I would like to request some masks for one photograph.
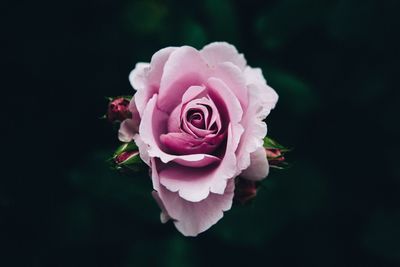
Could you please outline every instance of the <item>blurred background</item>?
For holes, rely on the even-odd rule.
[[[92,0],[47,1],[2,1],[0,19],[2,30],[2,108],[2,166],[0,190],[0,266],[308,266],[400,266],[400,175],[398,141],[400,130],[397,108],[399,59],[399,1],[302,0],[246,1],[211,0],[201,1],[156,0],[138,1]],[[235,45],[246,57],[250,66],[261,67],[268,82],[281,96],[277,106],[267,119],[270,136],[293,149],[288,158],[293,167],[284,171],[273,171],[263,185],[256,200],[250,205],[233,207],[218,224],[196,238],[185,238],[169,223],[163,226],[159,220],[159,209],[151,197],[151,182],[146,173],[131,177],[110,171],[105,162],[118,144],[116,130],[100,118],[105,112],[107,103],[105,97],[133,93],[127,77],[137,61],[149,61],[153,53],[166,46],[187,44],[199,49],[211,41],[227,41]]]

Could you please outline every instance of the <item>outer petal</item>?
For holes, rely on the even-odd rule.
[[[208,167],[204,168],[197,168],[195,169],[176,164],[169,164],[166,168],[159,173],[160,179],[160,183],[168,190],[172,192],[178,192],[179,196],[184,199],[188,201],[194,202],[198,202],[208,197],[210,193],[210,187],[212,183],[215,178],[215,166],[212,168]]]
[[[145,67],[142,65],[137,66],[130,74],[130,79],[132,86],[138,91],[135,95],[135,103],[141,117],[143,116],[143,111],[147,103],[152,96],[159,91],[160,84],[163,73],[164,66],[169,57],[171,53],[178,48],[172,47],[168,47],[158,51],[153,55],[149,66]]]
[[[223,194],[226,188],[227,180],[234,177],[237,173],[237,164],[235,152],[241,135],[243,132],[243,128],[237,124],[235,125],[229,125],[228,130],[227,142],[225,154],[221,162],[217,165],[211,165],[203,169],[199,169],[182,166],[173,165],[169,164],[165,165],[163,170],[159,171],[160,183],[173,192],[178,192],[179,196],[191,202],[198,202],[208,197],[210,193]]]
[[[238,162],[238,166],[239,170],[243,170],[247,168],[250,164],[250,154],[257,150],[259,148],[263,146],[263,139],[267,133],[267,125],[262,120],[265,118],[262,113],[263,111],[263,107],[260,99],[263,95],[259,95],[257,90],[252,90],[251,86],[249,86],[251,90],[249,90],[249,106],[245,113],[241,122],[245,130],[242,137],[239,147],[237,151]]]
[[[150,166],[150,158],[148,154],[148,145],[144,143],[139,134],[136,134],[133,138],[139,150],[140,156],[143,161],[148,165]]]
[[[159,87],[161,82],[162,77],[164,72],[164,68],[166,63],[170,57],[173,52],[179,48],[177,47],[168,47],[161,49],[154,54],[151,59],[150,66],[150,70],[148,74],[147,81],[148,85],[156,87]]]
[[[164,156],[165,153],[161,150],[159,146],[160,146],[159,141],[156,137],[157,137],[166,132],[166,129],[163,129],[163,127],[166,127],[164,121],[168,120],[168,115],[160,111],[156,108],[157,94],[155,94],[149,101],[143,113],[142,121],[139,127],[139,133],[144,143],[148,145],[148,152],[150,157],[158,157],[156,156],[162,157],[166,162],[168,155]]]
[[[223,81],[231,91],[232,91],[239,101],[243,109],[246,109],[248,105],[248,90],[247,86],[246,79],[241,69],[232,63],[230,62],[225,62],[223,63],[219,63],[214,70],[213,76]]]
[[[246,179],[254,181],[258,181],[263,179],[268,176],[269,170],[269,166],[267,158],[265,149],[263,147],[259,147],[255,152],[251,153],[250,158],[250,166],[240,174],[240,176]]]
[[[129,76],[129,80],[131,84],[132,87],[136,90],[143,90],[145,86],[146,82],[146,75],[150,68],[150,64],[148,63],[144,63],[140,62],[138,63],[137,63],[134,69],[130,72]]]
[[[182,46],[171,53],[169,58],[165,65],[160,86],[159,94],[159,98],[157,103],[158,107],[164,111],[169,112],[179,104],[184,93],[190,86],[199,85],[199,87],[210,74],[210,70],[206,63],[197,50],[192,47],[186,46]]]
[[[278,98],[278,96],[274,90],[266,84],[266,82],[262,74],[261,69],[246,67],[244,72],[246,79],[249,95],[249,106],[245,113],[241,122],[245,129],[237,154],[238,156],[238,167],[242,170],[246,169],[250,164],[250,154],[263,145],[263,139],[267,133],[267,126],[263,121],[269,113],[272,108],[274,108]]]
[[[269,114],[270,110],[274,108],[278,100],[278,96],[274,89],[268,86],[260,68],[256,68],[246,67],[244,74],[245,75],[247,84],[250,90],[256,91],[256,93],[259,97],[261,109],[260,111],[261,115],[265,117]]]
[[[135,125],[135,132],[137,133],[139,128],[140,120],[140,116],[138,110],[136,106],[135,99],[134,101],[135,96],[134,95],[130,102],[128,107],[131,113],[133,122]]]
[[[120,125],[120,127],[118,133],[118,137],[121,142],[131,142],[134,136],[137,132],[137,125],[135,121],[131,119],[125,119]]]
[[[236,48],[232,45],[228,43],[224,42],[215,42],[205,46],[200,52],[210,66],[212,67],[224,62],[230,62],[234,64],[242,70],[246,67],[246,61],[243,54],[239,54]]]
[[[223,212],[231,209],[234,190],[234,179],[230,179],[223,194],[215,194],[211,193],[207,198],[199,202],[191,202],[183,199],[176,193],[172,192],[161,186],[158,194],[162,204],[161,208],[165,208],[163,212],[173,219],[176,227],[184,236],[196,236],[200,233],[205,231],[217,222],[223,217]]]

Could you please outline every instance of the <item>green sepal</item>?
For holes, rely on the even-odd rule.
[[[283,161],[278,164],[280,165],[271,164],[269,165],[271,169],[272,168],[281,170],[285,169],[290,168],[292,165],[284,161]]]
[[[126,166],[135,165],[143,162],[141,161],[143,160],[141,160],[139,152],[136,153],[132,155],[127,159],[120,164],[118,165]]]
[[[123,152],[126,152],[134,150],[138,151],[138,148],[134,141],[132,141],[128,143],[124,143],[120,146],[117,149],[114,153],[113,156],[113,158],[115,158]]]
[[[278,155],[274,157],[267,156],[268,161],[271,168],[280,169],[286,169],[290,167],[291,165],[285,161],[285,153],[291,151],[291,149],[289,149],[280,144],[274,140],[266,136],[264,139],[264,144],[263,144],[265,149],[270,151],[275,150],[279,151],[279,155]]]
[[[114,162],[115,168],[117,170],[123,171],[128,170],[136,172],[143,170],[146,167],[140,157],[139,153],[132,154],[129,158],[122,162],[118,164]]]
[[[117,149],[114,153],[112,157],[108,159],[108,163],[109,162],[112,169],[120,171],[124,171],[128,170],[135,171],[135,172],[140,171],[144,169],[145,165],[140,157],[140,155],[137,147],[134,141],[128,143],[124,143],[120,146]],[[117,157],[123,153],[130,153],[128,152],[133,152],[133,154],[128,157],[128,158],[121,162],[117,163]]]
[[[289,149],[280,144],[274,140],[266,136],[263,143],[264,148],[271,149],[278,149],[283,155],[283,153],[291,151],[291,149]]]

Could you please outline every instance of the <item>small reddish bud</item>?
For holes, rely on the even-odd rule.
[[[277,165],[285,161],[285,157],[282,154],[280,149],[274,148],[266,148],[266,153],[268,160],[271,165]]]
[[[131,156],[134,156],[138,154],[138,151],[125,151],[116,156],[114,160],[117,165],[120,165],[127,161]]]
[[[239,177],[237,180],[235,187],[234,200],[242,204],[244,204],[248,202],[253,199],[256,195],[258,186],[256,182],[244,179]]]
[[[140,170],[142,166],[142,162],[138,148],[134,142],[129,142],[131,143],[125,143],[120,146],[114,153],[111,159],[112,167],[118,170],[125,171],[131,170],[132,171],[136,171]]]
[[[117,97],[119,98],[112,99],[108,105],[107,116],[106,114],[107,119],[111,122],[121,122],[127,118],[131,118],[132,114],[129,110],[129,105],[130,101],[127,99],[123,97]]]

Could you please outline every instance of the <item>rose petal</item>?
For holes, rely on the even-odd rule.
[[[184,198],[186,200],[194,202],[198,202],[204,199],[209,195],[210,191],[210,185],[212,182],[216,169],[217,168],[213,166],[204,168],[195,169],[177,164],[173,164],[169,163],[164,170],[160,171],[159,175],[160,179],[160,183],[172,192],[178,192],[180,197]]]
[[[232,123],[238,123],[242,119],[243,111],[241,106],[238,100],[235,95],[231,92],[227,86],[222,80],[213,77],[208,79],[207,83],[209,87],[209,93],[215,104],[218,108],[220,113],[222,113],[222,108],[225,107],[228,114],[229,118],[224,118]]]
[[[267,85],[260,69],[255,69],[248,67],[245,70],[245,74],[249,90],[249,107],[243,117],[242,124],[245,129],[243,136],[243,140],[240,145],[237,153],[238,157],[239,169],[246,169],[250,164],[250,154],[263,145],[263,139],[267,133],[267,126],[262,120],[266,118],[272,108],[274,108],[278,98],[278,96],[274,90]]]
[[[139,134],[136,134],[133,138],[139,150],[139,154],[141,158],[146,164],[150,166],[150,158],[148,154],[148,145],[144,143],[142,139]]]
[[[219,63],[215,69],[213,76],[223,81],[229,89],[236,97],[239,101],[244,111],[247,107],[248,103],[248,89],[246,85],[246,80],[242,70],[237,67],[237,66],[230,62],[225,62],[223,63]]]
[[[237,151],[238,161],[238,166],[239,170],[243,170],[247,168],[250,164],[250,154],[257,150],[259,148],[263,146],[263,139],[267,133],[267,126],[260,116],[260,111],[262,108],[260,100],[256,90],[249,90],[249,106],[245,113],[241,122],[245,130],[243,134],[242,139],[239,146]]]
[[[258,181],[263,179],[268,176],[269,170],[269,166],[267,158],[265,148],[261,147],[257,149],[257,150],[250,154],[250,166],[239,175],[243,178],[254,181]]]
[[[200,97],[204,97],[205,96],[206,88],[203,84],[202,86],[190,86],[185,92],[182,97],[181,105],[189,102],[190,101]]]
[[[135,134],[137,134],[137,124],[134,120],[130,119],[125,119],[120,125],[120,127],[118,133],[118,137],[121,142],[131,142]]]
[[[188,124],[188,128],[191,129],[189,130],[195,134],[195,136],[200,137],[198,138],[204,137],[208,135],[215,134],[216,132],[216,130],[209,130],[201,129],[196,126],[194,122]]]
[[[152,96],[156,93],[158,93],[165,63],[168,59],[171,53],[178,48],[172,47],[168,47],[158,51],[153,55],[148,69],[143,73],[143,68],[134,69],[130,76],[130,80],[132,85],[137,91],[135,95],[135,102],[138,110],[141,117],[143,116],[143,111],[147,103]],[[139,80],[138,76],[143,76],[145,77]]]
[[[246,67],[246,61],[243,54],[239,54],[236,48],[232,45],[228,43],[224,42],[214,42],[203,47],[203,48],[200,52],[210,66],[214,67],[220,63],[226,62],[230,62],[234,64],[242,70]]]
[[[174,132],[181,132],[180,126],[181,122],[181,110],[182,106],[180,105],[179,105],[172,111],[168,119],[168,131],[169,133]]]
[[[187,133],[178,132],[180,133],[173,133],[163,134],[159,137],[161,142],[167,150],[171,151],[171,153],[179,155],[202,154],[207,154],[211,153],[218,148],[218,147],[226,136],[223,134],[213,135],[207,136],[203,138],[197,138]]]
[[[139,133],[144,143],[149,144],[149,153],[150,157],[160,154],[159,152],[163,153],[160,148],[160,143],[157,137],[166,132],[166,122],[168,118],[168,114],[165,113],[156,108],[157,94],[155,94],[149,101],[143,113],[142,121],[139,127]]]
[[[162,203],[161,207],[162,213],[166,214],[172,218],[177,229],[185,236],[196,236],[200,233],[205,231],[217,222],[223,217],[223,212],[231,209],[234,190],[234,180],[230,179],[223,194],[211,194],[205,199],[199,202],[192,202],[184,200],[176,193],[171,192],[161,185],[158,195]],[[156,170],[153,175],[157,176]]]
[[[169,112],[173,110],[181,101],[182,96],[190,86],[197,85],[201,86],[204,80],[209,76],[210,70],[198,51],[192,47],[186,46],[182,46],[171,53],[169,58],[164,67],[164,70],[160,86],[158,104],[157,102],[158,107],[164,111]],[[170,97],[172,93],[173,97]]]
[[[183,198],[189,201],[200,201],[206,198],[209,193],[223,194],[225,189],[227,180],[234,177],[237,173],[237,165],[235,153],[240,137],[243,131],[242,127],[237,124],[230,124],[228,127],[228,132],[226,150],[222,160],[219,165],[202,169],[197,169],[168,164],[164,165],[164,169],[160,173],[160,182],[170,190],[174,192],[179,191],[179,195]]]
[[[129,76],[129,80],[132,87],[136,90],[143,90],[145,86],[146,82],[146,75],[150,67],[150,64],[148,63],[143,63],[141,62],[136,64],[134,69],[130,72]]]
[[[260,113],[261,117],[265,118],[269,114],[270,110],[274,108],[278,100],[278,96],[276,92],[269,86],[268,86],[260,68],[256,68],[246,67],[244,73],[249,90],[253,91],[258,96],[259,104],[261,107]]]
[[[200,160],[192,161],[185,160],[181,158],[174,159],[173,162],[175,162],[183,166],[194,168],[201,168],[214,164],[218,164],[221,160],[221,159],[215,156],[207,154],[203,154],[204,157]]]
[[[150,69],[148,75],[147,81],[150,86],[159,87],[160,85],[164,70],[165,65],[172,53],[178,49],[178,47],[168,47],[161,49],[154,54],[151,59],[150,64]]]

